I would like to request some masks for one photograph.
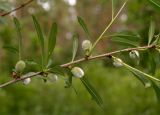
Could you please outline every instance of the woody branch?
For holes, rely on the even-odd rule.
[[[148,45],[146,46],[132,48],[128,48],[120,50],[118,50],[102,54],[101,55],[91,56],[87,58],[82,58],[78,60],[75,60],[75,61],[60,65],[60,67],[66,68],[72,65],[80,63],[86,61],[88,61],[96,59],[102,59],[118,53],[124,52],[128,52],[134,50],[140,50],[138,51],[143,50],[145,50],[153,48],[158,48],[159,50],[160,46],[156,45]],[[35,76],[40,75],[44,72],[37,72],[35,73],[34,73],[30,75],[23,75],[19,78],[15,79],[12,80],[7,82],[0,85],[0,88],[2,88],[15,83],[21,81],[22,81],[27,78],[37,77]]]

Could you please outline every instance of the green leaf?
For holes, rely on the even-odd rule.
[[[12,6],[10,2],[4,1],[0,1],[0,11],[2,11],[6,12],[11,10]]]
[[[81,17],[77,17],[79,23],[87,35],[88,39],[89,38],[91,37],[88,29],[87,26],[84,21]]]
[[[37,65],[35,66],[40,65],[38,63],[33,60],[25,60],[25,63],[28,65]]]
[[[77,53],[78,47],[78,36],[79,38],[78,34],[74,34],[72,38],[73,38],[73,45],[72,56],[72,60],[73,62]]]
[[[18,37],[19,47],[19,61],[22,57],[22,40],[21,29],[20,24],[17,18],[15,17],[13,18],[16,29]]]
[[[155,52],[154,49],[150,49],[148,52],[148,56],[149,60],[148,59],[149,62],[148,67],[149,65],[148,69],[149,67],[149,71],[153,76],[155,73],[157,64],[156,63],[155,57],[153,56],[155,56]]]
[[[152,45],[158,45],[160,40],[160,34],[159,34],[155,36],[155,40],[153,41]]]
[[[151,87],[149,86],[151,85],[149,80],[142,74],[138,72],[131,70],[130,70],[133,75],[143,84],[145,88]]]
[[[18,53],[19,52],[18,49],[12,46],[3,46],[2,48],[10,52],[14,53]]]
[[[72,85],[72,78],[74,78],[70,75],[69,77],[68,75],[68,81],[70,85],[71,87]]]
[[[158,50],[153,49],[149,49],[144,51],[143,52],[141,55],[141,59],[140,57],[141,61],[140,64],[147,72],[153,74],[151,75],[155,75],[155,72],[158,66],[159,62],[158,58],[159,56],[160,55],[156,55],[160,53],[156,51]]]
[[[132,67],[127,64],[123,62],[124,67],[125,67],[130,71],[143,83],[145,87],[150,85],[149,82],[149,80],[154,80],[160,82],[160,80],[152,76],[137,69]]]
[[[77,90],[75,88],[72,83],[73,81],[73,77],[71,72],[69,68],[68,67],[66,71],[67,73],[67,77],[68,77],[65,82],[65,88],[72,88],[76,95],[78,94]]]
[[[103,102],[100,96],[96,91],[94,88],[84,76],[82,79],[81,77],[81,80],[83,84],[87,90],[90,94],[91,96],[100,107],[104,106],[103,105]]]
[[[158,100],[160,103],[160,86],[153,81],[152,82],[151,80],[152,86],[156,94]]]
[[[67,77],[66,81],[66,85],[65,88],[70,88],[72,85],[72,76],[73,76],[70,69],[68,68],[66,68],[65,71]]]
[[[148,1],[152,4],[150,5],[153,5],[155,8],[160,9],[160,2],[155,0],[150,0]]]
[[[33,20],[36,30],[41,46],[42,50],[42,58],[41,56],[42,60],[42,69],[44,66],[44,60],[45,54],[44,43],[44,39],[42,31],[38,22],[36,18],[34,17],[36,16],[32,16]]]
[[[62,68],[62,67],[58,65],[53,65],[53,63],[50,67],[49,65],[49,72],[56,74],[58,74],[64,76],[65,74],[64,75],[65,71],[64,73],[64,68]]]
[[[118,45],[126,46],[135,47],[139,46],[140,36],[138,34],[127,31],[123,31],[125,32],[114,33],[116,34],[110,35],[112,41],[116,43],[118,43]]]
[[[155,30],[155,22],[154,24],[153,20],[151,20],[148,34],[148,45],[150,45],[154,36]]]
[[[124,66],[136,76],[146,87],[147,83],[149,83],[148,86],[150,86],[150,82],[155,91],[158,99],[160,102],[160,86],[155,83],[154,81],[159,82],[160,84],[160,80],[154,77],[139,70],[130,66],[127,64],[123,62],[121,62]],[[117,57],[113,57],[114,59]]]
[[[51,29],[48,42],[48,53],[47,64],[49,60],[50,59],[56,44],[57,30],[57,24],[55,23],[53,23]]]
[[[118,37],[114,37],[116,38],[112,38],[112,41],[116,43],[118,43],[118,45],[129,46],[133,47],[137,47],[138,46],[137,42],[130,41],[130,40]]]

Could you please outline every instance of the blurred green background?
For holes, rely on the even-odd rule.
[[[0,115],[160,115],[160,108],[153,90],[151,88],[145,89],[143,85],[130,73],[124,68],[116,68],[112,66],[111,62],[106,59],[104,60],[97,60],[79,64],[84,70],[86,76],[101,96],[104,102],[104,110],[98,107],[96,103],[92,101],[90,96],[82,84],[79,79],[74,79],[74,86],[78,92],[77,96],[73,90],[74,89],[64,89],[64,81],[60,79],[56,82],[52,83],[49,82],[45,83],[40,79],[33,78],[31,84],[25,86],[20,82],[0,89]],[[18,39],[11,15],[15,15],[20,21],[22,26],[23,46],[24,49],[23,54],[24,59],[37,60],[39,61],[40,53],[39,45],[31,16],[32,13],[37,17],[46,36],[47,36],[52,22],[57,22],[58,26],[58,39],[53,58],[56,63],[66,63],[70,61],[72,54],[72,41],[71,39],[74,32],[78,32],[80,36],[79,44],[81,45],[82,40],[86,39],[86,36],[82,29],[77,22],[77,16],[83,17],[89,29],[92,36],[91,42],[96,40],[110,20],[111,18],[111,0],[36,0],[28,6],[5,17],[0,17],[0,83],[3,83],[11,79],[10,75],[13,68],[18,59],[18,55],[7,51],[3,49],[3,46],[8,45],[16,47],[18,46]],[[146,0],[129,0],[125,8],[113,26],[109,30],[107,35],[110,33],[125,31],[130,31],[138,33],[141,35],[140,45],[146,44],[150,19],[154,19],[156,23],[156,31],[159,31],[160,24],[159,21],[160,17],[158,9],[154,7]],[[114,43],[109,39],[104,39],[98,45],[93,55],[122,48],[118,45]],[[0,12],[3,13],[12,9],[27,1],[25,0],[0,0]],[[118,10],[125,0],[115,0],[115,11],[119,11]],[[84,56],[80,46],[79,47],[77,59]],[[157,68],[155,76],[160,78],[160,73]],[[130,64],[131,61],[125,53],[125,58]],[[145,64],[144,69],[149,66]],[[144,63],[147,63],[146,59]]]

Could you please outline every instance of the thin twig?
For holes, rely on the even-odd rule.
[[[113,18],[104,30],[101,34],[96,40],[93,45],[91,50],[90,53],[91,54],[93,50],[101,39],[103,38],[103,36],[106,32],[111,26],[117,18],[122,11],[126,4],[128,0],[126,0],[123,4],[118,12]]]
[[[99,55],[91,57],[89,57],[86,59],[87,58],[82,58],[78,60],[68,63],[60,65],[61,67],[65,68],[70,66],[71,65],[77,64],[81,62],[92,60],[96,59],[100,59],[105,58],[112,55],[123,52],[128,52],[134,50],[144,50],[152,48],[160,48],[159,46],[151,45],[147,46],[149,45],[145,46],[132,48],[128,48],[120,50],[118,50],[114,51]],[[43,73],[41,72],[38,72],[34,73],[30,75],[24,75],[21,77],[17,79],[15,79],[0,85],[0,88],[2,88],[11,84],[13,84],[17,82],[22,81],[27,78],[36,77],[34,76],[40,75]]]
[[[7,12],[0,15],[2,17],[9,15],[11,13],[21,9],[22,8],[23,8],[35,0],[28,0],[28,1],[22,4],[16,8],[12,10]]]

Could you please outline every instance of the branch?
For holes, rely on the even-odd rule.
[[[96,59],[101,58],[105,58],[114,54],[121,53],[122,52],[126,52],[134,50],[141,50],[153,48],[156,47],[157,48],[160,46],[151,45],[147,46],[149,45],[145,46],[132,48],[130,48],[119,50],[115,50],[117,51],[110,52],[103,54],[91,57],[86,58],[88,59],[84,58],[80,59],[73,62],[72,62],[65,64],[61,65],[61,67],[69,67],[71,65],[79,63],[85,61]]]
[[[78,60],[68,63],[60,65],[61,67],[66,68],[72,65],[77,64],[81,62],[92,60],[96,59],[100,59],[108,57],[114,54],[120,53],[122,52],[126,52],[134,50],[144,50],[154,48],[160,48],[159,46],[152,45],[148,45],[146,46],[139,47],[133,48],[128,48],[120,50],[115,50],[117,51],[110,52],[95,56],[86,58],[82,58]],[[37,72],[30,75],[26,75],[28,74],[22,76],[22,77],[15,79],[14,79],[10,81],[0,85],[0,88],[2,88],[11,84],[13,84],[17,82],[22,81],[27,78],[36,77],[34,76],[40,75],[43,73],[41,72]]]
[[[128,0],[126,0],[123,4],[118,12],[113,18],[104,30],[101,34],[97,39],[93,45],[91,50],[90,53],[91,54],[93,50],[101,39],[103,38],[103,36],[106,32],[112,25],[122,11],[126,4],[127,4]]]
[[[30,75],[26,75],[28,74],[22,76],[21,78],[14,79],[10,81],[0,85],[0,88],[4,87],[17,82],[22,81],[27,78],[30,78],[41,74],[43,72],[37,72]]]
[[[13,12],[14,12],[23,8],[35,0],[28,0],[28,1],[22,4],[18,7],[12,10],[7,12],[0,15],[2,17],[6,16]]]

